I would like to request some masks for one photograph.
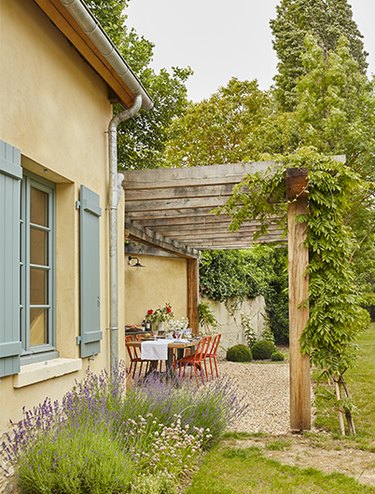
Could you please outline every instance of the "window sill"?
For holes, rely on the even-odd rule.
[[[20,373],[13,377],[13,388],[20,388],[37,383],[78,371],[82,369],[82,360],[80,359],[57,358],[52,360],[21,366]]]

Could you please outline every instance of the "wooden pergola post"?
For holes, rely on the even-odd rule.
[[[187,259],[187,313],[189,321],[190,326],[192,329],[194,335],[198,334],[199,330],[198,306],[199,294],[199,259]]]
[[[301,431],[311,429],[311,398],[310,367],[309,356],[301,354],[300,339],[309,319],[308,294],[309,281],[307,272],[308,264],[308,249],[306,245],[307,231],[307,225],[296,221],[296,216],[307,213],[307,195],[305,191],[307,186],[307,169],[288,169],[286,173],[287,197],[289,202],[288,209],[288,263],[289,285],[289,337],[290,359],[290,426],[292,431]]]

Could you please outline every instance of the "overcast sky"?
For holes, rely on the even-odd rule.
[[[155,44],[153,67],[157,70],[163,67],[168,69],[173,66],[185,67],[189,65],[195,72],[187,84],[189,98],[196,102],[208,97],[233,76],[243,80],[257,79],[262,90],[269,88],[276,71],[277,60],[272,48],[272,41],[269,20],[275,17],[275,7],[281,0],[131,0],[126,12],[128,16],[127,24],[134,27],[138,33],[143,35]],[[353,16],[364,36],[365,49],[369,54],[369,74],[375,74],[375,0],[349,0],[353,10]]]

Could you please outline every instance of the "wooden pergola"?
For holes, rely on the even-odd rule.
[[[241,182],[245,175],[265,172],[272,162],[255,162],[170,169],[159,169],[126,171],[123,186],[125,190],[125,230],[127,241],[139,243],[143,247],[128,246],[134,252],[147,254],[157,249],[186,259],[188,276],[188,318],[193,329],[198,330],[198,294],[199,287],[198,264],[200,250],[213,249],[248,249],[255,241],[253,237],[259,225],[252,221],[245,222],[238,232],[230,232],[229,227],[230,217],[211,214],[213,209],[226,203],[235,185]],[[288,234],[286,239],[276,222],[271,224],[268,234],[257,239],[256,243],[273,243],[288,242],[289,276],[289,327],[290,349],[290,424],[293,431],[307,430],[311,428],[310,367],[308,356],[302,355],[300,349],[300,338],[308,320],[309,310],[306,304],[308,289],[308,278],[306,272],[308,264],[308,250],[305,244],[306,236],[306,225],[296,222],[296,216],[306,211],[308,201],[305,192],[307,181],[307,170],[289,169],[286,175],[286,189],[289,202],[288,213]]]

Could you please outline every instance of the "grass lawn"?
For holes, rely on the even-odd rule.
[[[186,490],[186,494],[279,494],[324,494],[328,493],[353,494],[375,493],[375,488],[361,484],[349,476],[337,473],[327,474],[315,469],[284,465],[265,456],[261,449],[254,447],[245,448],[229,444],[224,441],[206,455],[199,471],[195,475],[191,486]],[[355,422],[358,434],[356,438],[334,439],[339,431],[337,414],[332,408],[332,403],[325,388],[320,386],[317,393],[316,402],[317,413],[316,426],[332,432],[334,437],[320,434],[305,434],[311,443],[334,450],[340,450],[353,447],[375,451],[375,402],[374,398],[375,368],[375,324],[371,324],[368,330],[361,335],[358,342],[360,354],[354,368],[347,373],[346,379],[356,407]],[[274,438],[275,449],[289,446],[285,444],[279,445],[280,441]],[[348,460],[350,463],[350,453],[348,449]]]
[[[206,456],[199,471],[195,476],[191,485],[185,494],[297,494],[325,494],[329,493],[336,494],[375,494],[375,487],[364,486],[347,476],[337,473],[328,475],[312,468],[304,469],[282,465],[274,460],[263,457],[261,451],[257,448],[238,449],[228,448],[218,446]]]
[[[366,331],[361,334],[358,340],[359,352],[359,356],[352,369],[348,370],[345,376],[355,407],[354,418],[357,431],[356,441],[365,445],[367,443],[375,448],[375,401],[374,397],[375,391],[375,322]],[[332,409],[333,400],[331,395],[324,386],[319,386],[316,395],[317,417],[315,426],[339,434],[339,430],[337,414]]]

